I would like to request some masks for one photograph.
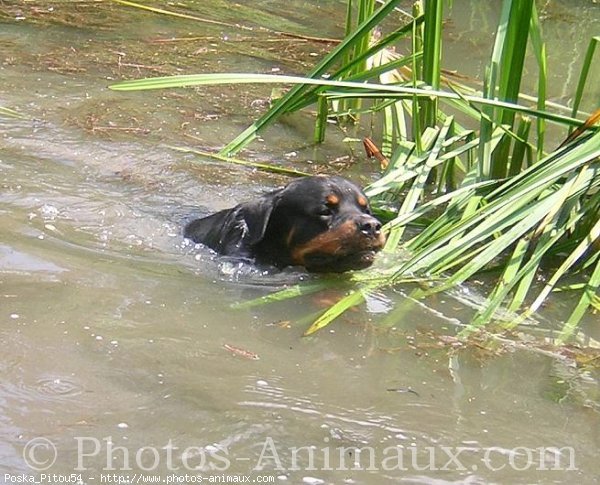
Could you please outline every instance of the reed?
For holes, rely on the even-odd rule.
[[[346,38],[304,77],[234,74],[182,76],[131,81],[111,86],[116,90],[149,89],[223,83],[284,83],[293,86],[273,107],[221,150],[221,156],[231,156],[247,146],[263,128],[277,121],[280,115],[317,104],[315,140],[323,140],[328,117],[344,123],[363,115],[382,116],[381,145],[390,162],[378,179],[366,189],[380,215],[386,218],[387,252],[408,252],[409,257],[386,268],[352,274],[353,289],[319,317],[306,333],[311,333],[325,326],[351,307],[360,304],[371,290],[425,277],[428,288],[414,291],[411,296],[420,299],[468,282],[483,272],[497,275],[484,304],[461,333],[465,336],[494,322],[499,329],[512,329],[534,314],[553,292],[570,292],[575,303],[558,339],[562,343],[572,338],[582,317],[592,308],[599,309],[600,261],[600,148],[599,111],[591,115],[579,111],[585,94],[600,37],[590,38],[572,107],[558,106],[545,97],[549,69],[543,35],[534,0],[504,0],[489,62],[483,75],[483,88],[469,87],[444,74],[442,67],[443,0],[426,0],[417,3],[412,18],[383,36],[387,19],[397,14],[398,0],[389,0],[376,10],[371,0],[348,5]],[[538,71],[537,94],[522,93],[523,66],[527,51],[535,56]],[[555,141],[551,150],[546,130],[549,123],[559,126],[569,138],[562,144]],[[413,47],[410,53],[400,56],[390,48],[403,38]],[[300,287],[272,295],[270,301],[302,295]],[[425,228],[416,236],[408,237],[405,228],[412,223]],[[538,275],[545,275],[545,284],[536,284]]]

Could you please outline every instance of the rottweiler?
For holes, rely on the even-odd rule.
[[[185,228],[184,235],[195,242],[204,244],[222,255],[251,259],[260,264],[267,264],[281,268],[288,266],[303,266],[310,272],[341,272],[369,267],[373,262],[375,253],[383,247],[385,238],[381,230],[381,223],[373,216],[366,196],[355,184],[339,176],[321,176],[317,175],[294,180],[283,188],[267,193],[259,198],[190,222]]]

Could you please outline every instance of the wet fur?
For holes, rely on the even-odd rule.
[[[220,254],[250,259],[279,267],[298,265],[305,266],[308,270],[338,272],[366,267],[372,264],[374,255],[383,246],[385,239],[380,230],[380,222],[372,216],[366,197],[358,187],[348,180],[334,176],[316,176],[296,180],[283,188],[266,194],[254,201],[243,203],[189,223],[185,229],[184,236],[207,246]]]

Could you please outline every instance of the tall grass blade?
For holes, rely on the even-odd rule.
[[[227,163],[249,167],[268,172],[282,174],[293,177],[302,177],[310,175],[308,173],[296,170],[263,163],[247,161],[231,157],[225,157],[216,153],[208,152],[200,150],[183,147],[176,147],[172,146],[171,149],[184,153],[192,153],[200,156],[217,160]]]
[[[557,340],[559,344],[566,342],[572,337],[579,323],[585,314],[590,305],[597,305],[598,297],[598,289],[600,286],[600,260],[598,260],[595,268],[587,284],[586,284],[581,297],[576,307],[567,321],[560,334]]]
[[[572,117],[576,119],[579,108],[581,102],[592,64],[596,48],[600,42],[600,36],[596,36],[591,39],[582,64],[582,68],[573,102]]]
[[[400,0],[389,0],[383,6],[370,17],[357,27],[355,31],[353,32],[329,54],[321,61],[315,67],[307,76],[309,78],[319,78],[344,55],[344,53],[353,48],[359,42],[394,9]],[[221,153],[227,155],[234,155],[242,149],[254,139],[258,131],[275,120],[289,108],[303,92],[307,88],[303,83],[295,86],[266,113],[222,149]]]
[[[505,34],[502,38],[502,55],[499,67],[499,74],[497,95],[499,99],[514,102],[518,100],[523,70],[525,55],[533,8],[533,0],[504,0],[505,4],[510,4],[508,22],[506,26]],[[491,178],[501,178],[506,176],[508,171],[508,162],[511,145],[510,138],[505,138],[492,155],[491,168]],[[511,130],[514,120],[514,111],[500,109],[497,113],[497,117],[495,121],[499,124],[508,126]]]
[[[527,316],[536,312],[554,288],[558,282],[567,272],[586,252],[590,250],[593,245],[600,237],[600,221],[599,219],[586,238],[582,240],[575,250],[568,256],[554,273],[536,299],[530,306],[527,312]]]
[[[108,87],[116,91],[130,91],[187,87],[203,85],[238,84],[290,84],[328,86],[352,90],[352,93],[331,93],[338,97],[346,96],[368,98],[377,98],[384,97],[402,99],[411,99],[415,97],[437,97],[441,99],[459,100],[463,98],[456,93],[401,86],[305,78],[301,77],[264,74],[228,73],[184,75],[150,78],[120,82]],[[582,121],[570,117],[549,112],[540,112],[534,109],[513,103],[483,98],[476,96],[463,96],[468,102],[487,106],[491,106],[535,116],[543,117],[547,120],[561,125],[580,126]]]
[[[241,302],[232,305],[232,308],[239,309],[245,309],[254,307],[269,303],[279,302],[289,299],[312,294],[327,288],[327,282],[323,281],[320,282],[297,285],[254,299]]]
[[[305,331],[304,336],[308,336],[327,326],[331,322],[350,308],[359,304],[364,300],[364,296],[363,291],[367,291],[365,288],[360,290],[353,290],[346,296],[333,305],[326,311]]]
[[[534,2],[532,9],[530,32],[530,37],[538,66],[537,106],[538,111],[545,111],[546,107],[547,77],[547,72],[546,45],[543,39],[539,18],[536,7]],[[537,159],[543,158],[544,148],[546,121],[542,118],[536,118],[537,142]]]
[[[425,0],[425,17],[423,37],[423,70],[422,77],[423,81],[434,89],[438,91],[440,87],[441,71],[442,49],[442,36],[443,8],[444,0]],[[438,106],[437,97],[430,100],[426,100],[423,107],[424,111],[424,121],[425,125],[430,127],[436,124],[438,116],[437,110]]]
[[[11,109],[0,106],[0,116],[3,116],[9,118],[16,118],[25,119],[26,117],[18,112]]]

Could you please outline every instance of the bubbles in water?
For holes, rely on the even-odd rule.
[[[242,267],[242,263],[235,261],[224,261],[220,264],[219,269],[222,274],[226,276],[231,276],[235,275],[237,271],[239,271]]]
[[[308,477],[303,477],[302,482],[305,483],[313,485],[318,485],[323,484],[326,482],[324,480],[314,477],[310,477],[306,476]]]
[[[40,207],[39,212],[40,214],[45,220],[54,221],[59,214],[59,210],[54,206],[49,204],[45,204]]]
[[[129,244],[136,246],[142,246],[143,244],[143,240],[136,235],[132,234],[126,236],[126,240],[127,240]]]

